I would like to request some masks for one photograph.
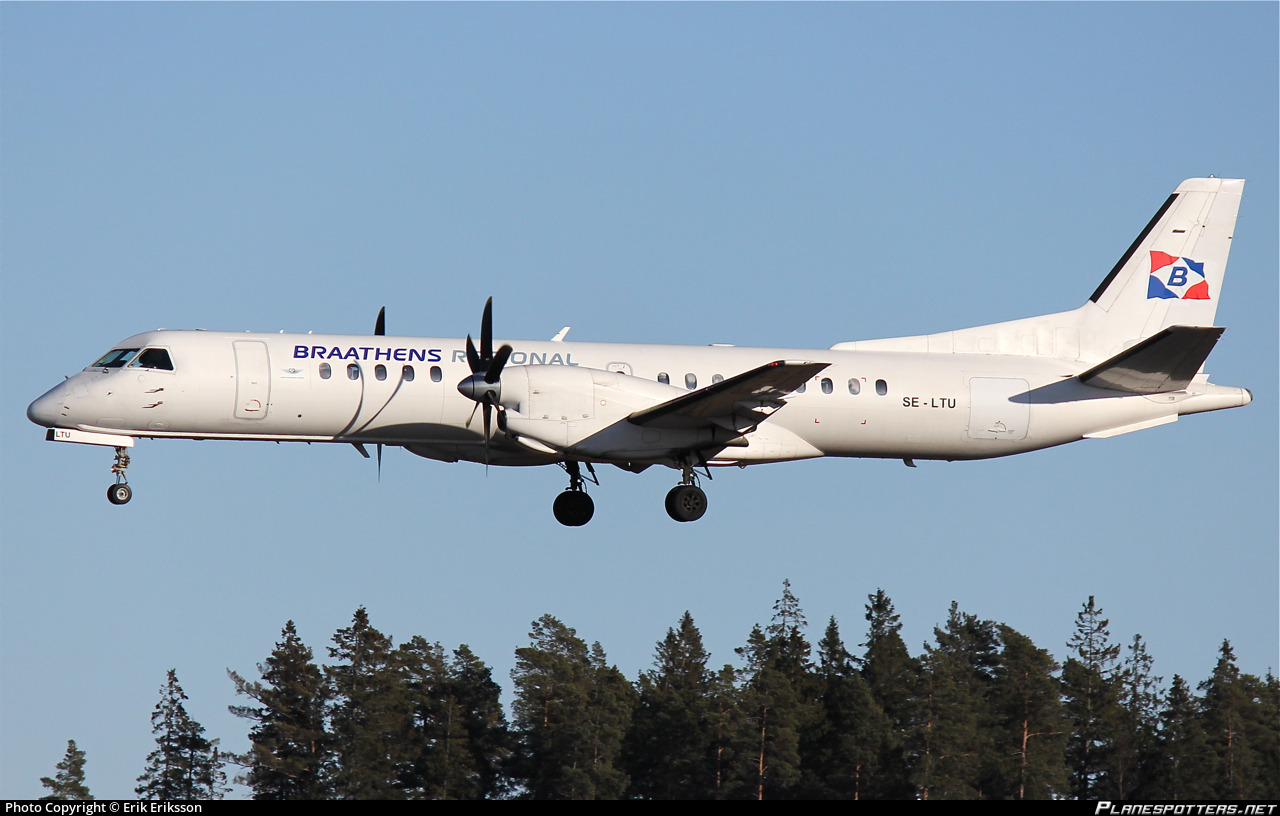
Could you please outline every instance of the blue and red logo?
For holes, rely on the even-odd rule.
[[[1210,300],[1210,294],[1204,271],[1204,263],[1185,258],[1176,257],[1160,251],[1151,251],[1151,268],[1147,298],[1195,300]]]

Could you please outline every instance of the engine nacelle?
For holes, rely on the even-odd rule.
[[[502,401],[506,433],[537,450],[549,449],[596,461],[609,460],[624,461],[661,458],[665,453],[733,443],[746,444],[736,432],[719,429],[656,429],[637,426],[625,421],[627,415],[688,393],[676,387],[620,373],[575,366],[533,365],[505,367],[502,376]]]

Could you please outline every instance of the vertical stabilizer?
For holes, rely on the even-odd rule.
[[[1178,186],[1100,285],[1082,311],[1081,337],[1083,357],[1103,359],[1134,343],[1175,325],[1210,327],[1214,322],[1244,184],[1244,180],[1204,178],[1187,180]]]
[[[1090,366],[1112,358],[1131,347],[1171,326],[1213,327],[1244,184],[1243,180],[1210,178],[1186,179],[1165,201],[1084,305],[1072,310],[936,334],[840,343],[831,348],[839,350],[884,350],[912,352],[1009,355],[1077,360]]]

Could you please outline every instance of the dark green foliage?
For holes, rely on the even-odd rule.
[[[908,654],[894,607],[882,590],[867,598],[868,631],[861,659],[850,654],[832,617],[814,656],[805,635],[806,620],[787,581],[768,627],[755,626],[737,654],[742,666],[709,671],[710,656],[688,611],[656,646],[653,665],[632,684],[607,661],[604,650],[548,614],[534,623],[529,646],[518,649],[510,730],[489,670],[465,645],[448,654],[440,645],[415,636],[399,647],[371,626],[363,608],[334,636],[333,665],[317,668],[290,621],[254,683],[229,672],[238,692],[253,702],[230,710],[252,722],[250,751],[237,759],[256,798],[443,799],[519,798],[538,799],[1039,799],[1072,798],[1203,800],[1280,798],[1280,682],[1241,673],[1228,642],[1199,697],[1176,675],[1165,693],[1141,635],[1134,637],[1123,658],[1093,597],[1081,608],[1062,672],[1052,656],[1009,626],[961,612],[955,603],[919,659]],[[172,671],[152,721],[158,745],[136,790],[147,798],[216,798],[226,790],[217,747],[185,713],[184,696]],[[71,742],[56,779],[42,779],[53,797],[89,796],[83,785],[83,754]]]
[[[1118,732],[1122,727],[1123,716],[1119,701],[1121,687],[1118,662],[1120,646],[1109,641],[1109,621],[1103,618],[1101,609],[1091,595],[1077,616],[1075,632],[1067,644],[1073,654],[1064,663],[1062,676],[1064,705],[1071,729],[1067,747],[1067,758],[1072,795],[1080,800],[1099,799],[1109,795],[1114,779],[1111,769]]]
[[[85,783],[84,769],[85,761],[85,752],[79,749],[74,740],[68,740],[67,749],[63,759],[56,765],[57,772],[54,778],[42,777],[40,783],[50,792],[41,800],[67,800],[90,801],[94,799]]]
[[[249,682],[233,671],[227,670],[238,694],[248,696],[256,705],[228,707],[232,714],[255,722],[249,734],[251,750],[236,760],[248,769],[239,781],[252,788],[254,800],[310,800],[326,798],[329,793],[327,778],[331,763],[331,736],[326,730],[325,719],[329,690],[323,674],[312,658],[312,651],[301,642],[292,621],[287,621],[280,639],[264,664],[258,665],[261,681]]]
[[[501,689],[492,678],[490,669],[464,644],[453,651],[453,660],[448,664],[446,690],[462,713],[472,776],[468,794],[472,798],[494,798],[504,794],[509,789],[505,769],[513,753],[513,742],[501,704]],[[460,792],[455,798],[464,798]]]
[[[1066,793],[1066,776],[1064,757],[1067,728],[1060,701],[1060,684],[1055,674],[1059,667],[1047,651],[1034,646],[1030,639],[1002,623],[997,629],[1002,647],[998,664],[995,668],[992,689],[993,764],[986,794],[990,798],[1017,799],[1048,799]]]
[[[1239,672],[1230,643],[1224,640],[1213,675],[1199,686],[1203,692],[1203,721],[1207,741],[1217,758],[1212,788],[1214,798],[1228,800],[1254,800],[1266,798],[1276,790],[1277,767],[1274,763],[1276,739],[1273,692],[1257,677]]]
[[[1109,791],[1115,800],[1142,799],[1151,798],[1159,755],[1159,713],[1162,700],[1160,689],[1161,678],[1153,674],[1154,661],[1148,652],[1141,635],[1135,635],[1126,652],[1119,676],[1119,726],[1115,734],[1114,751],[1110,772]]]
[[[523,787],[525,796],[535,799],[619,799],[625,792],[629,778],[619,766],[621,744],[634,706],[634,690],[615,667],[608,666],[599,643],[588,649],[575,631],[548,614],[533,623],[532,646],[516,649],[517,664],[511,673],[516,687],[514,722],[522,746],[514,764],[515,778]]]
[[[881,748],[876,764],[880,771],[878,776],[868,781],[866,799],[913,799],[917,791],[911,780],[912,759],[907,752],[906,737],[915,728],[919,701],[919,662],[910,656],[900,634],[901,624],[891,601],[883,590],[879,589],[868,597],[865,617],[869,624],[867,638],[862,645],[865,651],[859,663],[862,677],[876,702],[889,720],[892,732],[889,740]]]
[[[431,644],[416,636],[399,648],[395,654],[402,670],[412,719],[405,736],[404,752],[398,783],[410,799],[479,799],[493,797],[503,790],[502,768],[509,755],[508,736],[499,701],[500,689],[492,680],[488,669],[463,644],[450,661],[439,644]]]
[[[1217,756],[1208,743],[1200,713],[1200,703],[1180,676],[1175,675],[1160,715],[1160,730],[1158,740],[1159,757],[1152,773],[1152,798],[1173,800],[1206,800],[1212,798],[1212,781],[1216,775]]]
[[[790,798],[798,794],[801,774],[800,736],[816,713],[816,684],[811,673],[810,646],[802,632],[806,622],[788,581],[784,581],[783,597],[774,605],[775,613],[766,633],[757,626],[752,630],[747,646],[735,650],[745,661],[738,690],[738,703],[745,723],[736,770],[739,794],[758,799]]]
[[[803,798],[854,800],[866,798],[869,790],[873,790],[882,772],[880,762],[894,740],[891,723],[874,698],[841,640],[836,619],[832,617],[819,644],[817,674],[819,682],[818,701],[819,711],[802,738]]]
[[[220,800],[227,790],[225,774],[222,769],[223,760],[218,751],[218,740],[204,739],[204,728],[187,714],[183,702],[188,699],[178,682],[175,670],[169,669],[166,684],[161,690],[161,698],[151,717],[157,748],[147,758],[147,765],[134,790],[141,798],[155,800]]]
[[[411,703],[389,638],[371,626],[365,609],[361,607],[354,613],[352,625],[335,633],[329,655],[341,662],[326,669],[331,689],[330,722],[336,765],[333,776],[334,795],[341,799],[404,799],[398,776],[401,763],[407,760],[408,730],[411,717]]]
[[[991,797],[987,779],[993,772],[993,733],[989,700],[993,688],[998,657],[995,624],[958,611],[953,601],[945,629],[934,628],[936,646],[926,645],[922,676],[921,717],[917,727],[915,743],[919,758],[915,772],[915,781],[924,799],[969,799]]]
[[[679,621],[679,630],[669,629],[665,638],[657,644],[653,669],[642,673],[637,684],[638,700],[624,750],[625,766],[631,778],[631,795],[648,799],[712,799],[717,795],[716,740],[717,711],[713,678],[707,668],[708,654],[703,647],[701,635],[687,610]]]

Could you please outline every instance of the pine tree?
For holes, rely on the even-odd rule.
[[[1002,646],[999,663],[996,667],[992,693],[995,725],[996,776],[989,796],[1010,799],[1050,799],[1066,791],[1065,749],[1067,726],[1061,707],[1059,681],[1055,674],[1059,667],[1047,651],[1034,646],[1030,639],[1002,623],[999,627],[999,638]]]
[[[816,714],[814,683],[811,671],[810,646],[802,632],[806,622],[788,581],[784,581],[783,597],[775,603],[773,620],[765,632],[754,626],[746,646],[734,650],[746,661],[739,690],[739,707],[753,734],[754,750],[742,752],[742,762],[737,769],[740,778],[755,799],[789,798],[797,793],[800,779],[799,736]]]
[[[220,800],[227,790],[222,758],[218,750],[218,740],[205,740],[203,727],[189,716],[182,702],[188,699],[178,682],[175,670],[169,669],[166,684],[161,690],[161,698],[151,717],[157,748],[147,758],[147,765],[134,791],[142,798],[156,800]]]
[[[406,758],[406,738],[411,719],[411,711],[402,681],[400,666],[394,657],[391,639],[371,626],[365,609],[361,606],[353,615],[352,625],[336,632],[329,654],[338,664],[326,668],[332,694],[329,713],[336,765],[333,777],[334,794],[343,800],[398,799],[405,797],[398,778],[400,765]]]
[[[531,646],[516,649],[517,663],[511,674],[516,688],[513,712],[520,745],[514,768],[516,781],[523,786],[526,797],[534,799],[613,799],[622,797],[629,779],[619,766],[621,744],[634,704],[634,691],[617,669],[606,664],[603,650],[596,643],[589,649],[575,631],[548,614],[533,623]]]
[[[85,763],[85,752],[79,749],[74,740],[68,740],[67,749],[63,759],[57,765],[57,774],[53,778],[41,777],[41,784],[50,792],[41,800],[67,800],[90,801],[94,799],[85,783],[84,767]]]
[[[1119,674],[1119,720],[1109,778],[1108,795],[1117,800],[1150,798],[1155,765],[1158,761],[1159,710],[1162,702],[1160,688],[1162,678],[1153,674],[1153,659],[1148,652],[1141,635],[1135,635],[1127,650]]]
[[[251,750],[237,759],[248,769],[240,781],[253,789],[253,798],[260,800],[312,800],[325,798],[329,792],[327,777],[331,764],[331,737],[324,726],[329,689],[321,670],[312,660],[313,653],[298,637],[293,621],[288,621],[265,664],[258,664],[261,682],[248,682],[232,670],[227,671],[239,695],[248,696],[256,705],[229,707],[230,713],[255,722],[249,734]]]
[[[1208,743],[1201,717],[1201,706],[1184,679],[1175,674],[1160,714],[1160,728],[1158,740],[1159,757],[1152,773],[1152,798],[1175,800],[1173,801],[1212,799],[1212,781],[1216,776],[1217,756]]]
[[[687,610],[678,622],[679,630],[669,628],[665,638],[657,644],[653,669],[642,673],[637,683],[638,697],[624,752],[633,795],[648,799],[710,799],[716,796],[715,739],[713,731],[716,721],[712,676],[707,667],[709,655],[704,649],[700,633]]]
[[[880,775],[879,760],[893,739],[890,722],[873,697],[841,639],[836,619],[832,616],[818,648],[817,674],[820,681],[819,699],[820,714],[802,736],[801,751],[804,799],[862,800]]]
[[[874,699],[891,724],[891,739],[881,747],[876,764],[880,771],[879,777],[868,780],[866,799],[908,799],[916,797],[916,789],[911,781],[912,761],[908,755],[906,737],[916,726],[919,676],[920,669],[917,661],[910,656],[900,634],[901,624],[891,601],[882,589],[868,596],[865,617],[869,625],[866,641],[862,645],[865,651],[859,662],[861,674]]]
[[[1067,644],[1073,654],[1064,664],[1062,673],[1064,705],[1071,727],[1067,748],[1067,760],[1071,783],[1071,795],[1080,800],[1101,799],[1110,784],[1110,769],[1121,716],[1119,703],[1120,685],[1118,660],[1120,645],[1110,643],[1107,619],[1103,618],[1101,609],[1091,595],[1077,616],[1075,632]]]
[[[1268,790],[1274,790],[1277,767],[1267,761],[1276,754],[1274,747],[1277,738],[1273,719],[1268,714],[1264,684],[1256,677],[1240,673],[1229,641],[1224,640],[1212,677],[1200,684],[1203,695],[1203,721],[1208,742],[1218,757],[1216,778],[1213,785],[1214,799],[1262,799]]]
[[[501,688],[493,680],[490,668],[473,653],[467,645],[463,644],[453,651],[453,659],[449,662],[447,683],[451,695],[462,711],[472,765],[475,774],[474,789],[477,798],[496,798],[506,793],[508,786],[506,767],[513,753],[513,743],[501,702]]]
[[[945,630],[934,627],[936,646],[926,645],[923,661],[922,687],[926,692],[921,704],[925,713],[916,732],[920,760],[916,768],[915,780],[923,799],[974,799],[989,795],[988,778],[993,772],[993,736],[989,701],[994,681],[994,668],[998,662],[995,624],[958,611],[958,605],[953,601]]]
[[[405,757],[400,770],[399,782],[409,798],[446,800],[483,799],[501,792],[501,767],[508,755],[506,725],[498,699],[500,691],[491,679],[488,668],[476,658],[465,645],[456,650],[451,661],[438,643],[432,644],[416,636],[396,650],[412,712],[412,724],[406,736]]]

